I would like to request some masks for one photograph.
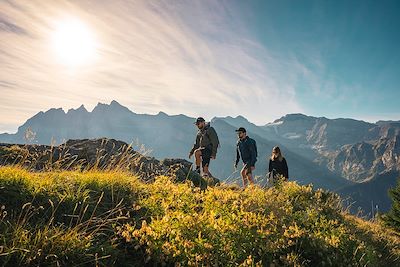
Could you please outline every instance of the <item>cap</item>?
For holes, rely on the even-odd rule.
[[[239,127],[241,128],[236,129],[235,132],[241,132],[246,133],[246,129],[243,127]]]
[[[198,117],[194,123],[195,124],[197,124],[201,122],[205,122],[205,119],[202,117]]]

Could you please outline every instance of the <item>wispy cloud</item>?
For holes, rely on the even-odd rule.
[[[240,18],[240,12],[227,1],[34,1],[0,2],[0,37],[2,41],[0,45],[0,129],[10,125],[17,125],[38,111],[60,106],[66,109],[84,104],[91,109],[98,101],[107,102],[115,99],[137,112],[156,113],[161,110],[171,114],[184,113],[193,116],[203,115],[208,118],[226,115],[243,115],[257,123],[266,123],[283,114],[303,111],[295,99],[297,77],[308,70],[293,58],[282,58],[273,54],[260,44]],[[87,24],[98,41],[97,59],[90,64],[73,69],[60,65],[52,51],[50,38],[56,23],[67,17],[75,17]],[[309,78],[314,74],[307,72]]]
[[[26,31],[22,28],[17,25],[14,24],[10,22],[8,22],[6,18],[0,17],[0,31],[7,32],[9,32],[17,34],[26,34]]]

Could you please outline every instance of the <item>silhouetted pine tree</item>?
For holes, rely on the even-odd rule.
[[[396,187],[392,189],[389,190],[389,195],[393,202],[390,211],[382,217],[386,225],[390,226],[398,231],[400,231],[400,181],[399,181]]]

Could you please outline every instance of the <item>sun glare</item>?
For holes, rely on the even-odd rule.
[[[94,58],[96,54],[96,41],[94,35],[87,25],[76,19],[68,19],[60,22],[56,24],[55,30],[52,36],[52,45],[56,56],[61,63],[70,66],[76,66],[90,63]]]

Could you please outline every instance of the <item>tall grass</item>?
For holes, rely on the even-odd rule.
[[[203,179],[187,166],[189,162],[184,164],[171,162],[166,164],[148,156],[151,151],[144,146],[138,143],[127,144],[123,142],[112,139],[103,138],[94,140],[71,140],[59,146],[29,145],[4,145],[0,146],[0,166],[17,166],[28,170],[37,171],[57,171],[68,170],[91,171],[118,171],[123,172],[128,171],[134,173],[143,180],[150,182],[157,176],[166,175],[175,177],[177,181],[191,180],[198,185],[203,185],[207,183],[216,183],[218,179],[214,179],[207,182]]]
[[[77,140],[83,142],[95,142],[99,140],[100,144],[92,143],[86,145],[87,147],[81,151],[71,151],[74,147],[65,143],[59,146],[49,145],[51,146],[37,145],[13,145],[0,147],[1,165],[19,166],[31,170],[51,171],[56,170],[138,170],[146,159],[150,151],[146,149],[143,145],[136,144],[139,150],[135,152],[132,148],[132,144],[124,144],[117,148],[116,145],[117,141],[112,139],[103,138],[98,140]],[[94,155],[88,155],[89,146],[97,146],[90,149],[96,148]],[[112,153],[107,152],[107,147]]]
[[[195,186],[191,182],[175,183],[172,177],[158,176],[153,183],[145,183],[129,172],[118,170],[101,170],[32,172],[14,166],[0,168],[0,266],[142,266],[146,265],[263,266],[399,266],[400,240],[393,232],[377,223],[363,221],[343,212],[340,199],[334,194],[320,190],[315,190],[310,186],[301,186],[293,182],[279,183],[275,187],[264,189],[253,185],[244,190],[236,186],[224,185],[209,187],[205,190]]]
[[[134,203],[137,196],[135,192],[136,185],[140,184],[136,177],[127,173],[115,172],[55,172],[33,173],[17,167],[2,167],[0,171],[0,203],[3,214],[0,222],[2,243],[0,249],[1,263],[6,266],[35,266],[39,265],[60,266],[79,264],[88,265],[94,264],[108,266],[115,263],[117,259],[124,258],[120,251],[116,249],[113,239],[115,226],[132,217],[130,206]]]

